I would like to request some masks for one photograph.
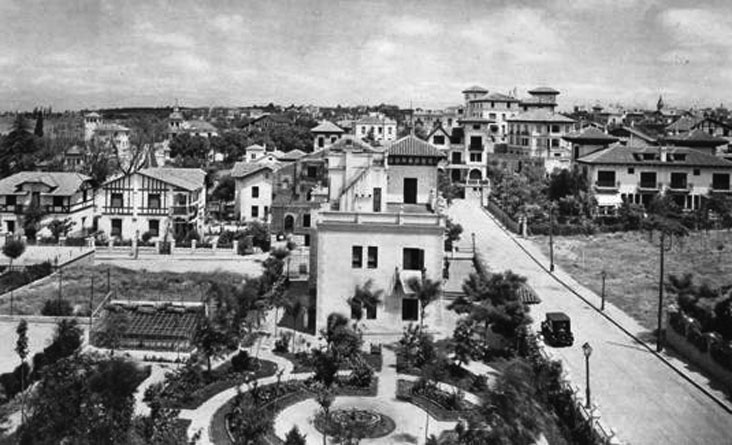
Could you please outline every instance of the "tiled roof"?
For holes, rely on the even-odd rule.
[[[519,100],[513,97],[496,92],[492,92],[485,95],[476,99],[471,100],[471,102],[482,102],[486,101],[503,102],[519,102]]]
[[[550,87],[538,87],[527,91],[531,94],[560,94],[560,92]]]
[[[593,126],[590,126],[578,132],[573,132],[563,136],[563,139],[574,141],[594,141],[615,142],[619,140],[618,138],[607,134],[597,128]]]
[[[343,133],[343,129],[342,129],[333,123],[329,121],[325,120],[315,127],[311,129],[311,133]]]
[[[427,142],[412,135],[408,135],[390,144],[387,149],[389,156],[404,156],[427,157],[444,157],[443,153],[438,148]]]
[[[558,113],[543,109],[538,109],[521,113],[517,116],[508,118],[507,121],[526,122],[542,122],[565,123],[574,123],[574,120]]]
[[[206,132],[216,132],[218,131],[215,126],[210,123],[206,121],[200,120],[192,120],[186,122],[186,126],[189,131]]]
[[[177,187],[192,191],[196,190],[204,186],[205,182],[206,172],[200,169],[194,168],[179,168],[160,167],[156,168],[148,168],[138,171],[140,174],[168,183]]]
[[[99,113],[95,112],[90,112],[83,117],[88,118],[100,118],[101,116]]]
[[[280,159],[285,160],[295,160],[300,158],[305,155],[307,153],[303,151],[298,149],[294,149],[283,154],[280,158]]]
[[[634,128],[625,126],[611,130],[611,132],[616,134],[621,137],[626,137],[622,133],[627,131],[630,137],[635,137],[639,139],[643,140],[649,143],[655,143],[656,139],[653,137]]]
[[[557,104],[553,102],[548,102],[544,99],[539,98],[535,97],[529,97],[524,99],[520,100],[520,104],[524,105],[539,106],[545,106],[547,107],[552,106]]]
[[[327,148],[328,151],[338,151],[346,149],[359,149],[364,151],[377,152],[384,151],[375,148],[364,142],[360,139],[350,135],[341,138]],[[323,149],[318,152],[324,151]]]
[[[260,171],[267,169],[274,171],[280,164],[276,162],[251,162],[241,161],[236,163],[232,169],[231,176],[234,178],[241,178],[246,177]]]
[[[663,139],[668,142],[677,145],[689,144],[695,146],[701,145],[708,146],[715,146],[724,145],[729,142],[725,139],[713,136],[700,129],[696,129],[678,136],[671,136]]]
[[[462,93],[472,93],[474,92],[478,93],[483,92],[481,93],[486,93],[489,91],[488,90],[482,87],[476,85],[472,85],[474,86],[469,87],[462,91]]]
[[[678,132],[686,132],[690,130],[697,124],[699,120],[689,116],[682,116],[666,127],[667,131]]]
[[[65,151],[65,155],[81,155],[82,153],[82,151],[78,145],[73,145],[73,146],[69,148]]]
[[[732,169],[732,163],[716,156],[710,155],[696,149],[681,147],[669,147],[666,149],[669,155],[669,159],[673,159],[673,161],[662,162],[658,156],[651,160],[642,160],[642,154],[659,154],[659,147],[647,147],[625,146],[617,142],[609,147],[587,155],[578,159],[577,162],[586,164],[615,165],[632,165],[665,166],[675,165],[684,166],[715,167]],[[684,155],[684,159],[679,158],[675,155]]]
[[[450,137],[450,133],[449,133],[444,129],[442,125],[437,125],[429,132],[427,136],[428,138],[432,136],[434,134],[438,132],[440,132],[444,134],[445,136]]]
[[[255,151],[263,151],[267,150],[262,146],[258,144],[254,144],[249,146],[245,149],[246,152]]]
[[[30,182],[40,182],[52,188],[48,194],[59,196],[69,196],[78,191],[82,184],[90,179],[90,177],[78,173],[66,172],[20,172],[0,180],[0,195],[14,194],[18,185]]]

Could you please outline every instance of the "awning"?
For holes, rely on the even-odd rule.
[[[617,194],[596,194],[595,197],[597,201],[598,206],[602,207],[606,207],[610,206],[613,207],[617,207],[621,205],[622,201],[621,197]]]

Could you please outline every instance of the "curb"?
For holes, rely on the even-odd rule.
[[[709,390],[692,379],[684,372],[659,353],[651,346],[646,343],[633,334],[606,313],[600,310],[596,305],[592,303],[576,291],[564,281],[549,271],[547,267],[543,264],[516,239],[514,235],[510,232],[498,221],[485,208],[481,206],[481,210],[496,223],[501,230],[505,232],[514,243],[538,265],[543,270],[548,274],[557,282],[589,306],[596,312],[601,315],[634,341],[641,345],[681,377],[725,410],[727,413],[732,414],[732,408],[724,401],[709,391]]]

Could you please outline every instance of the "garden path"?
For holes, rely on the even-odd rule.
[[[713,444],[731,443],[732,437],[732,415],[643,346],[639,344],[589,305],[575,296],[542,267],[548,264],[547,258],[530,241],[517,241],[474,202],[461,200],[454,203],[448,211],[453,220],[462,225],[467,235],[475,233],[476,247],[493,271],[511,270],[526,277],[543,302],[531,307],[531,313],[536,329],[547,311],[563,311],[570,315],[576,343],[571,348],[547,348],[553,358],[561,360],[570,378],[583,396],[585,388],[585,359],[580,345],[589,341],[594,351],[590,359],[592,401],[599,406],[603,422],[615,428],[621,440],[638,444],[680,443]],[[645,331],[637,322],[611,304],[604,312],[632,333]],[[599,303],[599,297],[575,281],[567,274],[557,268],[555,275],[594,304]],[[533,259],[537,258],[541,266]]]

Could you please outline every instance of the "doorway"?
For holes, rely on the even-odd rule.
[[[417,198],[418,182],[417,178],[404,178],[403,191],[405,204],[417,204]]]

